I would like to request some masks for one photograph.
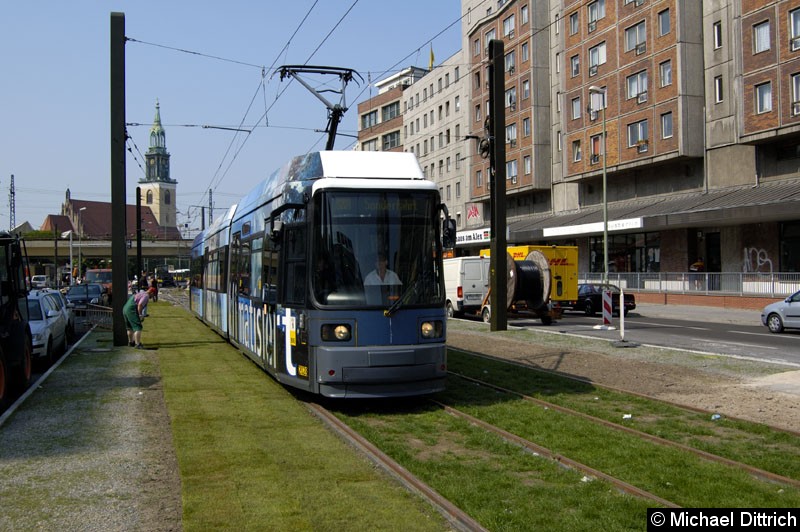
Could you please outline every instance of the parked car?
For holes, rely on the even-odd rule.
[[[619,307],[620,291],[619,287],[611,284],[605,285],[601,283],[584,283],[578,285],[578,296],[577,300],[562,301],[561,306],[565,309],[578,311],[582,311],[588,316],[593,316],[598,312],[602,312],[602,293],[605,289],[611,291],[612,297],[612,313],[619,314]],[[626,315],[632,310],[636,308],[635,296],[631,293],[624,293],[624,315]]]
[[[31,277],[31,287],[34,289],[45,288],[49,286],[49,281],[47,275],[35,275]]]
[[[767,326],[772,333],[781,333],[786,328],[800,328],[800,292],[799,290],[782,301],[776,302],[765,306],[761,314],[761,321],[763,325]]]
[[[54,295],[60,310],[65,315],[68,324],[67,329],[67,341],[71,344],[75,339],[75,314],[73,310],[74,305],[68,302],[66,298],[66,295],[59,290],[52,289],[48,289],[48,292]]]
[[[72,285],[66,293],[66,298],[69,303],[73,304],[75,309],[86,309],[90,304],[95,305],[108,306],[108,297],[104,287],[98,283],[85,283],[87,284]]]
[[[32,336],[32,355],[36,361],[48,366],[54,362],[56,353],[62,353],[66,350],[68,319],[61,309],[61,305],[56,294],[52,291],[34,289],[28,295],[28,318]]]

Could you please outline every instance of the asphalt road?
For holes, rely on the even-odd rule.
[[[588,317],[580,313],[566,312],[563,317],[552,325],[546,326],[536,319],[509,318],[509,326],[520,326],[561,334],[580,335],[617,341],[623,341],[627,344],[642,344],[676,348],[700,352],[760,359],[800,366],[800,330],[788,330],[781,334],[773,334],[760,324],[760,311],[736,310],[691,306],[640,305],[621,322],[618,316],[613,317],[611,330],[602,329],[602,316]]]

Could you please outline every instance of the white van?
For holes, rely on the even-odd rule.
[[[448,259],[444,259],[444,274],[446,289],[446,304],[448,317],[463,315],[465,313],[479,313],[489,287],[489,269],[490,261],[488,257],[473,256]]]

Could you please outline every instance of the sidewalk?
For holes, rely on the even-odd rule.
[[[629,316],[676,319],[689,319],[699,322],[706,322],[725,323],[745,325],[761,325],[760,316],[760,310],[735,309],[693,305],[668,305],[637,302],[637,308],[630,312]]]

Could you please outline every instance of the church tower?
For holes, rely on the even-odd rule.
[[[165,133],[161,123],[160,106],[157,100],[154,122],[150,130],[150,145],[145,155],[146,171],[146,177],[139,180],[142,198],[142,206],[150,207],[159,224],[163,227],[177,227],[176,189],[177,181],[170,178],[169,162],[170,156],[166,149]],[[146,232],[148,228],[143,228]]]

